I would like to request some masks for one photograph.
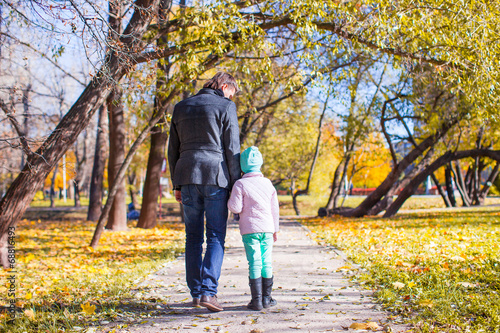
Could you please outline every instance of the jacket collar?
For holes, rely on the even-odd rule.
[[[197,95],[202,94],[207,94],[216,95],[222,97],[224,97],[224,94],[222,90],[220,89],[202,88],[197,94]]]
[[[251,172],[249,173],[245,173],[242,178],[259,177],[263,177],[263,174],[260,172]]]

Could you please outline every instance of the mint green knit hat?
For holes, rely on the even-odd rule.
[[[260,169],[263,163],[263,158],[258,148],[253,145],[242,152],[240,156],[240,162],[241,168],[244,173],[256,172],[260,172]]]

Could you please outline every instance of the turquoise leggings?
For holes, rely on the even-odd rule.
[[[244,245],[247,259],[249,264],[249,273],[250,279],[255,279],[260,277],[267,278],[273,278],[272,264],[273,233],[266,232],[268,233],[254,233],[242,235]]]

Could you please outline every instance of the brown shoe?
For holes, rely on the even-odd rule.
[[[200,307],[200,298],[193,298],[192,301],[192,306],[195,307]]]
[[[213,312],[217,312],[224,311],[222,307],[219,303],[217,299],[217,295],[211,296],[202,295],[200,301],[200,305],[205,307],[209,310]]]

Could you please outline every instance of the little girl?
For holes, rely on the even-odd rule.
[[[277,241],[277,233],[279,229],[279,208],[276,190],[269,179],[265,178],[260,171],[263,160],[262,156],[257,147],[253,146],[241,153],[240,162],[241,168],[244,173],[243,177],[236,182],[232,190],[228,205],[229,210],[235,214],[239,214],[239,226],[242,237],[249,266],[249,284],[251,291],[252,299],[247,307],[253,310],[259,310],[278,304],[271,296],[273,283],[272,260],[272,253],[273,241]]]

